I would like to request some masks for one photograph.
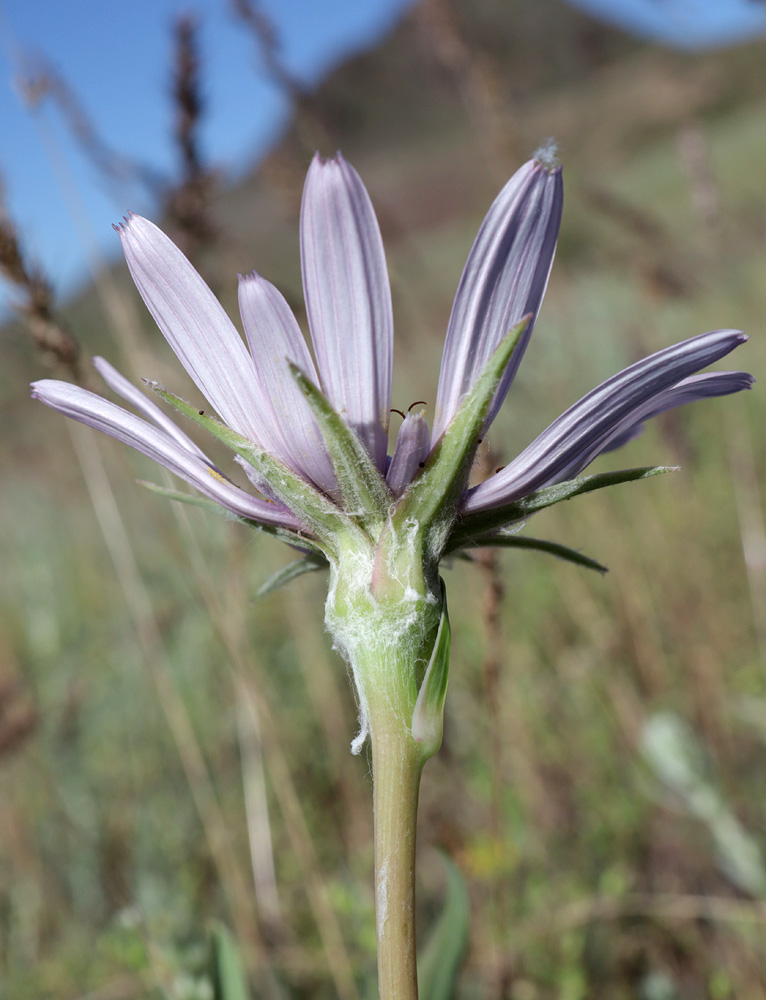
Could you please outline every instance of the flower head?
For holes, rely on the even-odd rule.
[[[304,289],[314,360],[291,310],[278,290],[255,272],[240,278],[239,302],[246,344],[206,284],[176,246],[151,222],[133,215],[117,228],[135,284],[166,339],[223,424],[204,417],[165,392],[160,393],[231,444],[257,492],[238,488],[159,407],[100,358],[94,363],[109,386],[140,416],[70,384],[46,380],[33,384],[33,395],[54,408],[116,437],[156,460],[233,514],[334,555],[333,532],[345,524],[381,527],[398,510],[429,515],[440,524],[433,559],[460,540],[496,530],[515,518],[520,501],[534,491],[577,477],[595,457],[632,439],[649,417],[682,403],[748,388],[753,379],[743,372],[695,373],[727,354],[746,338],[736,330],[708,332],[653,355],[612,377],[573,406],[492,479],[470,490],[466,483],[478,440],[503,403],[530,339],[554,257],[563,201],[560,169],[543,153],[515,173],[490,208],[467,260],[450,317],[439,378],[433,430],[421,410],[405,415],[391,457],[387,456],[393,353],[393,318],[383,245],[371,201],[357,172],[341,157],[312,161],[304,190],[300,231]],[[412,503],[418,491],[429,494],[429,505]]]
[[[194,267],[153,223],[133,215],[117,228],[135,285],[165,337],[220,421],[150,382],[160,397],[231,447],[254,489],[238,487],[157,405],[100,358],[94,364],[110,388],[130,405],[132,412],[68,382],[34,382],[33,395],[51,407],[126,442],[195,487],[206,499],[253,525],[279,535],[304,552],[304,561],[282,578],[329,564],[333,575],[326,611],[328,626],[354,668],[364,735],[381,668],[398,648],[399,661],[429,665],[403,674],[402,691],[385,699],[388,708],[401,696],[408,725],[437,747],[445,685],[449,630],[437,563],[445,553],[481,545],[535,545],[601,568],[563,547],[518,537],[510,527],[543,507],[594,488],[649,475],[661,470],[630,470],[587,477],[579,475],[599,455],[631,441],[650,417],[681,404],[750,388],[752,377],[740,371],[697,374],[747,339],[736,329],[705,333],[655,353],[615,375],[574,404],[494,477],[470,489],[468,482],[478,443],[503,403],[531,337],[554,257],[563,203],[561,171],[547,149],[511,177],[490,208],[470,252],[455,297],[444,346],[432,430],[422,409],[405,414],[390,458],[387,454],[393,355],[392,305],[383,244],[371,201],[357,172],[341,157],[312,161],[304,190],[300,228],[303,281],[313,356],[285,299],[275,287],[254,272],[239,279],[239,304],[246,343]]]

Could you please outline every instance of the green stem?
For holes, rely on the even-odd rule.
[[[380,1000],[418,1000],[416,959],[415,908],[415,869],[417,812],[420,778],[423,765],[422,754],[409,733],[398,721],[389,726],[372,726],[375,863],[376,922]]]
[[[376,920],[380,1000],[418,1000],[415,936],[415,857],[418,792],[423,764],[439,745],[417,733],[421,743],[413,738],[413,716],[438,635],[449,634],[440,628],[443,616],[443,598],[437,574],[424,575],[425,557],[421,551],[402,554],[403,546],[415,547],[411,525],[408,534],[391,533],[386,545],[379,541],[376,549],[359,547],[355,538],[341,540],[342,558],[331,565],[331,584],[325,611],[327,627],[352,667],[364,730],[370,733],[373,775]],[[438,690],[424,711],[426,736],[434,729],[430,716]]]

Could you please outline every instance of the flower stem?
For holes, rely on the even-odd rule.
[[[398,722],[390,726],[372,728],[372,743],[375,858],[376,922],[380,1000],[418,1000],[416,959],[415,908],[415,876],[416,830],[419,787],[423,763],[422,756],[409,731]]]

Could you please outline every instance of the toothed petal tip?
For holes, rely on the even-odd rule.
[[[122,221],[112,225],[112,227],[122,239],[132,230],[144,229],[147,230],[153,230],[159,228],[147,219],[129,210],[123,217]]]
[[[347,162],[339,150],[333,157],[323,157],[318,152],[314,155],[308,171],[307,182],[310,177],[315,181],[320,178],[322,183],[332,191],[336,185],[347,186],[352,183],[357,174],[353,167]]]
[[[317,167],[323,167],[343,165],[347,162],[339,149],[333,156],[324,157],[317,149],[313,155],[310,169]]]
[[[239,286],[246,286],[249,284],[262,285],[266,283],[266,280],[259,273],[253,270],[244,274],[238,273],[237,275]]]

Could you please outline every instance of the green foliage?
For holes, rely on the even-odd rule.
[[[255,596],[261,599],[305,574],[325,570],[329,567],[327,561],[314,554],[310,554],[292,562],[281,568],[271,575],[258,589]]]
[[[586,475],[533,491],[517,501],[490,510],[468,514],[458,520],[450,536],[447,549],[453,551],[462,546],[471,546],[474,539],[484,540],[485,534],[511,523],[517,523],[540,511],[579,496],[623,483],[643,480],[678,469],[656,466],[647,468],[628,469],[611,472]]]
[[[705,771],[703,751],[690,728],[673,713],[658,713],[647,719],[642,736],[642,748],[645,758],[657,775],[681,800],[690,813],[709,829],[723,870],[735,885],[752,896],[766,899],[766,870],[761,850],[755,838],[745,830]]]
[[[228,929],[220,922],[216,922],[210,929],[210,966],[214,1000],[251,1000],[241,954],[234,939]]]
[[[451,1000],[455,995],[458,976],[468,948],[470,916],[470,903],[466,884],[459,868],[444,854],[442,858],[447,878],[446,891],[441,913],[431,931],[418,963],[419,1000]]]
[[[496,548],[518,548],[544,552],[571,563],[603,573],[607,573],[608,569],[589,557],[564,545],[546,540],[532,538],[514,533],[501,531],[490,535],[479,537],[472,542],[471,548],[491,547]]]

